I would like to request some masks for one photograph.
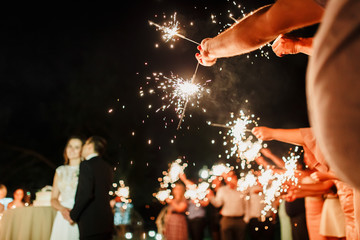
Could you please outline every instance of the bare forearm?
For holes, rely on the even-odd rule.
[[[277,166],[281,168],[284,168],[285,166],[285,165],[284,161],[275,155],[271,153],[266,156],[271,159],[275,164]]]
[[[304,145],[304,141],[300,131],[299,129],[272,129],[271,132],[272,138],[275,140],[292,144],[297,145]]]
[[[329,191],[310,191],[302,190],[300,191],[296,191],[296,198],[301,198],[315,196],[321,196],[321,195],[326,193]]]
[[[300,190],[307,191],[312,191],[319,192],[317,191],[325,192],[329,190],[333,185],[334,183],[331,181],[326,181],[324,182],[317,183],[311,184],[300,184],[299,186]]]
[[[217,58],[229,57],[243,54],[257,49],[268,42],[275,38],[276,38],[277,34],[269,34],[264,32],[263,24],[266,19],[265,12],[272,6],[270,5],[264,7],[259,9],[252,14],[250,14],[234,25],[226,31],[211,39],[207,43],[207,48],[210,56]]]
[[[314,24],[320,22],[323,14],[324,10],[312,0],[279,0],[272,5],[265,6],[253,12],[234,25],[228,30],[207,42],[207,49],[210,57],[216,58],[229,57],[246,53],[254,50],[275,39],[280,34],[287,33],[293,30]]]
[[[308,55],[312,55],[312,46],[313,38],[299,38],[299,40],[296,45],[297,45],[297,51]]]
[[[57,199],[51,199],[51,206],[55,209],[59,211],[63,210],[65,207],[61,205],[60,201]]]

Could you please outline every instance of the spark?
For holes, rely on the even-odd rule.
[[[159,30],[160,30],[165,34],[161,37],[165,40],[165,42],[171,41],[169,40],[175,41],[174,38],[174,36],[176,36],[193,43],[197,45],[199,45],[201,44],[197,42],[191,39],[190,39],[179,33],[180,27],[179,28],[179,23],[176,19],[176,13],[174,13],[173,18],[174,19],[169,22],[162,25],[162,26],[149,20],[149,24],[154,26]]]
[[[200,100],[204,94],[209,94],[210,90],[204,86],[211,80],[207,80],[204,84],[199,83],[195,83],[195,77],[197,72],[198,64],[191,80],[185,79],[173,74],[169,77],[165,76],[161,73],[153,73],[152,79],[154,79],[156,86],[156,94],[161,97],[162,103],[161,107],[157,107],[156,112],[165,111],[166,109],[174,107],[174,109],[179,119],[178,129],[179,129],[183,120],[187,106],[196,107],[200,107]],[[144,96],[144,89],[140,87],[140,96]],[[151,94],[155,94],[155,90],[151,88],[152,91]]]
[[[119,187],[115,193],[120,199],[123,202],[127,204],[127,203],[131,202],[130,195],[130,190],[128,186],[125,186],[125,184],[123,180],[120,180],[119,183],[120,186]]]
[[[216,164],[218,165],[214,165],[211,170],[211,174],[214,176],[220,176],[224,173],[228,173],[231,170],[230,167],[223,164]]]
[[[227,128],[228,130],[224,139],[223,145],[226,146],[231,142],[230,150],[225,151],[228,159],[234,156],[243,160],[250,162],[254,160],[258,156],[259,152],[263,146],[262,140],[257,139],[251,132],[252,127],[258,125],[256,121],[254,115],[247,115],[242,111],[240,111],[239,115],[236,119],[229,122],[225,124],[220,124],[208,122],[208,124],[212,126],[217,127]],[[235,118],[234,114],[231,114],[231,118]]]
[[[186,187],[188,188],[185,193],[185,198],[193,200],[196,206],[199,207],[200,207],[200,201],[205,199],[209,191],[210,184],[207,182],[203,182],[197,185],[195,184]]]
[[[169,189],[165,189],[167,190],[161,190],[155,194],[155,196],[158,200],[163,202],[168,198],[170,198],[171,192],[171,190]]]

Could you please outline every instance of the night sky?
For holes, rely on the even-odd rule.
[[[206,1],[202,0],[185,1],[145,0],[121,2],[122,6],[100,3],[87,6],[61,6],[45,9],[41,8],[23,11],[10,9],[1,15],[0,66],[0,181],[8,187],[9,195],[19,186],[34,192],[46,185],[51,185],[55,168],[63,163],[62,154],[67,138],[74,134],[83,136],[100,135],[107,139],[108,147],[105,159],[115,168],[116,181],[122,179],[130,186],[131,196],[136,208],[146,220],[150,214],[143,207],[148,204],[157,209],[157,200],[152,197],[152,193],[157,191],[158,184],[157,179],[178,156],[183,156],[190,164],[186,173],[193,178],[204,164],[210,167],[219,160],[218,155],[224,152],[219,131],[223,129],[207,126],[206,121],[225,123],[229,120],[230,113],[244,110],[260,117],[259,124],[279,128],[308,127],[305,92],[305,75],[307,60],[305,55],[288,56],[281,58],[276,57],[268,47],[263,50],[269,52],[269,59],[260,56],[260,51],[228,59],[220,59],[213,68],[200,67],[197,76],[199,82],[211,81],[207,86],[211,92],[200,100],[201,107],[207,109],[206,114],[199,108],[189,108],[181,129],[177,131],[177,118],[173,108],[155,114],[156,109],[162,105],[160,96],[155,95],[140,97],[139,88],[149,89],[155,83],[145,79],[154,72],[161,72],[167,75],[176,74],[190,80],[196,66],[196,45],[180,39],[175,42],[173,49],[161,39],[161,33],[147,23],[149,19],[162,24],[164,14],[168,17],[176,11],[182,28],[181,33],[196,41],[215,36],[225,23],[233,23],[226,13],[229,8],[236,18],[242,15],[232,3],[225,0]],[[248,0],[240,2],[248,12],[273,1],[257,0]],[[284,154],[289,146],[273,143],[269,146],[278,154]],[[216,14],[221,24],[211,24],[211,14]],[[312,29],[295,33],[297,34],[312,34]],[[164,116],[170,124],[164,129]]]

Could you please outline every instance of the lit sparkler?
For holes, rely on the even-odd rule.
[[[157,85],[157,89],[162,92],[162,99],[164,103],[161,107],[156,110],[155,112],[164,111],[172,106],[175,106],[175,111],[179,118],[179,123],[177,129],[179,129],[185,115],[186,109],[189,106],[196,107],[200,107],[200,98],[206,93],[210,93],[209,89],[205,88],[205,86],[210,80],[207,81],[203,84],[195,83],[195,78],[198,68],[199,64],[198,64],[192,78],[190,80],[184,79],[178,76],[174,75],[170,77],[166,77],[161,73],[154,73],[153,76]],[[140,96],[143,96],[144,91],[141,87],[140,92]],[[153,90],[151,94],[155,93]]]
[[[184,173],[184,169],[188,166],[187,165],[186,163],[182,165],[181,164],[181,159],[177,159],[176,161],[172,163],[168,172],[169,179],[172,184],[178,180],[179,180],[179,176]]]
[[[276,209],[273,206],[273,202],[284,193],[287,192],[287,184],[298,185],[298,180],[295,175],[295,171],[297,168],[297,162],[300,156],[296,154],[298,147],[296,147],[294,152],[290,153],[290,156],[286,158],[284,157],[282,158],[285,163],[284,172],[280,174],[279,173],[275,173],[270,169],[261,172],[263,173],[257,178],[263,187],[263,192],[265,195],[264,204],[265,202],[265,207],[262,211],[263,216],[270,210],[276,213]]]
[[[230,167],[223,164],[216,164],[218,165],[214,165],[211,170],[211,174],[214,176],[222,176],[222,174],[227,173],[232,169]]]
[[[131,199],[129,199],[130,195],[130,191],[128,186],[125,186],[124,181],[122,180],[119,181],[120,186],[119,187],[115,193],[119,198],[120,198],[121,202],[127,203],[131,202]]]
[[[257,179],[255,175],[251,172],[248,172],[246,176],[238,180],[237,189],[239,191],[245,191],[250,187],[255,186],[257,183]]]
[[[228,145],[228,141],[232,144],[230,150],[226,150],[227,159],[234,156],[243,160],[244,161],[241,166],[244,170],[245,165],[245,161],[248,162],[254,161],[262,147],[263,147],[262,140],[257,139],[251,132],[251,130],[253,127],[258,125],[253,115],[249,116],[245,115],[241,110],[239,116],[234,120],[230,121],[226,124],[218,124],[209,122],[208,124],[212,126],[219,127],[228,128],[227,135],[230,139],[224,142],[224,146]],[[234,118],[233,113],[230,117]]]
[[[171,194],[171,190],[169,189],[165,189],[167,190],[162,190],[157,193],[154,195],[156,199],[157,198],[159,201],[163,202],[167,199],[170,198]]]
[[[176,36],[193,43],[197,45],[199,45],[201,44],[197,42],[191,39],[190,39],[179,33],[180,27],[179,28],[179,23],[176,19],[176,13],[174,13],[173,18],[173,20],[167,23],[166,23],[162,26],[158,24],[151,21],[148,21],[150,25],[154,25],[157,29],[162,31],[164,34],[162,38],[167,42],[171,40],[173,40],[174,36]]]
[[[160,201],[164,201],[168,198],[172,198],[170,188],[172,188],[174,183],[179,180],[180,175],[184,173],[184,169],[187,167],[187,163],[182,163],[182,159],[176,159],[170,166],[168,170],[163,172],[163,177],[159,179],[160,184],[160,188],[161,190],[153,195],[156,198]]]
[[[200,201],[205,199],[208,193],[210,185],[208,182],[203,182],[197,185],[195,184],[188,186],[188,188],[185,193],[185,197],[194,201],[195,205],[198,207],[200,207]]]

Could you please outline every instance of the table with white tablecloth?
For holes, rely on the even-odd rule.
[[[51,207],[23,207],[21,208],[9,209],[4,212],[0,222],[0,240],[26,240],[24,239],[33,240],[46,240],[50,239],[51,232],[54,219],[56,215],[56,211]]]

